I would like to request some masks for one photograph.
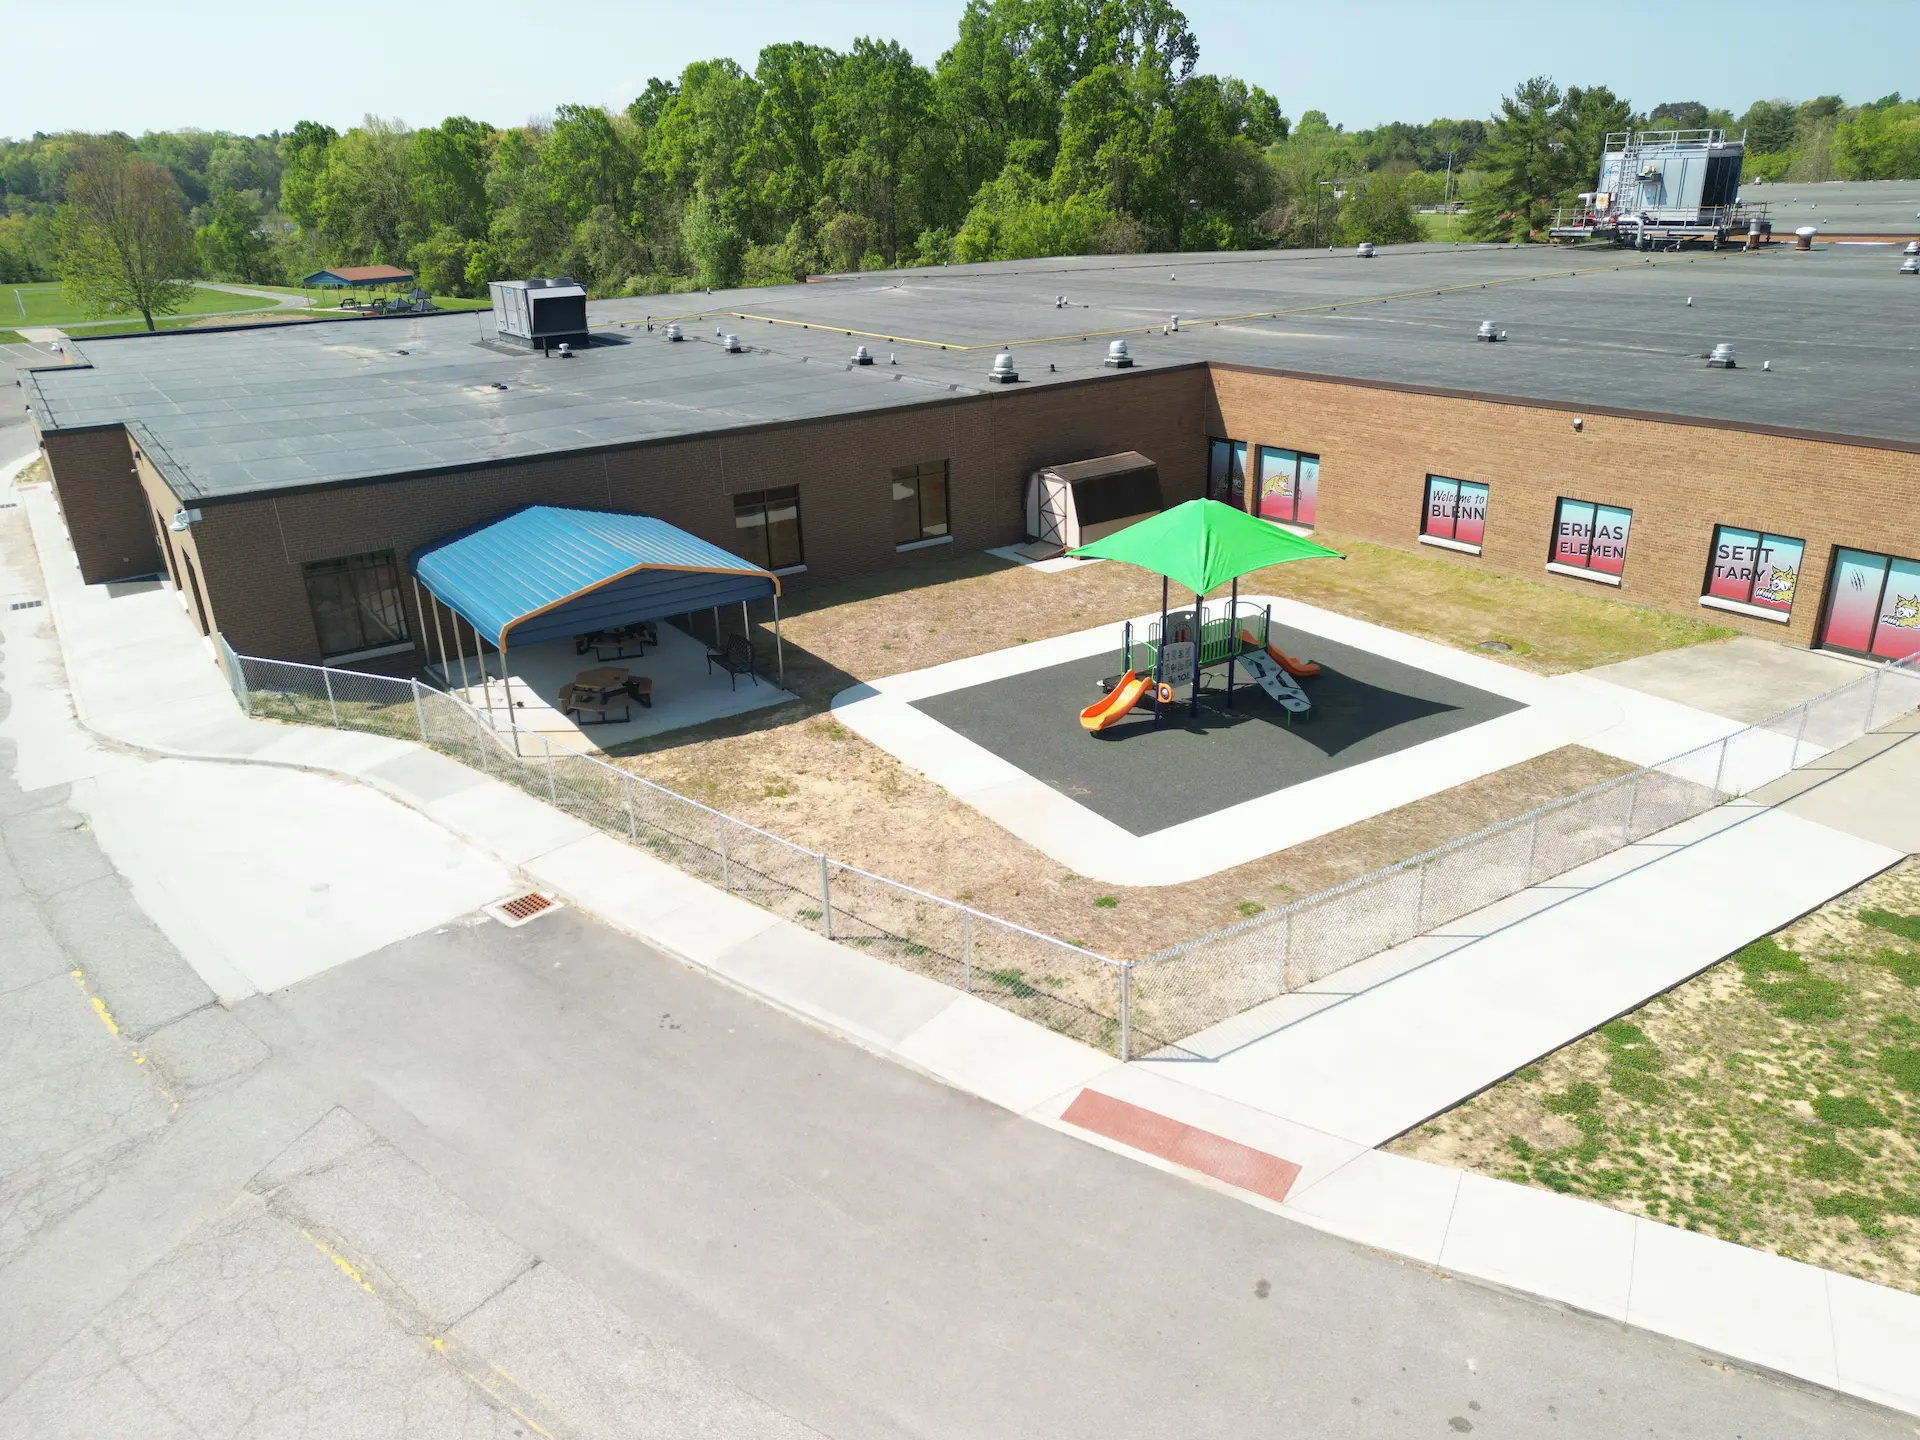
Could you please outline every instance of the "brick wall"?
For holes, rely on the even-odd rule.
[[[736,545],[732,494],[779,486],[799,487],[805,572],[782,578],[786,594],[855,574],[929,566],[944,556],[1019,542],[1022,537],[1025,477],[1039,466],[1136,449],[1157,460],[1169,504],[1201,494],[1204,481],[1205,368],[1195,366],[938,401],[921,407],[425,477],[217,503],[205,502],[188,539],[218,625],[239,652],[313,663],[320,658],[300,567],[309,561],[390,549],[402,563],[419,546],[531,502],[651,514],[729,549]],[[947,459],[952,545],[898,552],[893,540],[890,472],[895,466]],[[353,663],[359,668],[410,671],[425,658],[415,652]],[[409,626],[418,629],[410,585],[405,599]]]
[[[1906,450],[1790,437],[1719,425],[1639,418],[1552,405],[1470,398],[1215,365],[1206,428],[1213,435],[1320,455],[1319,526],[1410,550],[1417,547],[1425,479],[1429,473],[1488,484],[1490,491],[1484,549],[1479,557],[1422,546],[1423,552],[1466,567],[1486,567],[1590,594],[1615,593],[1597,583],[1545,571],[1556,501],[1560,496],[1628,507],[1633,513],[1621,598],[1710,619],[1769,639],[1814,644],[1834,546],[1920,556],[1920,456]],[[1766,531],[1806,541],[1803,569],[1788,626],[1699,605],[1716,524]],[[1249,481],[1257,466],[1249,448]]]
[[[43,439],[59,505],[66,521],[85,582],[96,583],[155,573],[162,565],[134,469],[128,435],[118,425],[109,429],[47,433]]]

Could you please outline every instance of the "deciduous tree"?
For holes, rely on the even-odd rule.
[[[169,170],[133,156],[109,141],[93,141],[83,148],[65,181],[66,202],[55,215],[55,232],[63,289],[76,304],[94,315],[119,307],[139,312],[150,332],[155,329],[155,316],[176,312],[192,292],[189,280],[194,268],[193,238],[185,220],[183,200]]]

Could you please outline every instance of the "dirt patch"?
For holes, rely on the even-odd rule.
[[[1529,1068],[1389,1146],[1402,1153],[1564,1193],[1920,1293],[1920,860],[1908,860],[1635,1012]]]
[[[42,452],[16,475],[12,483],[16,487],[25,487],[48,482],[51,476],[46,454]]]

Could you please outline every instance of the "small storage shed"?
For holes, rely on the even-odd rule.
[[[498,337],[512,343],[546,351],[564,343],[577,350],[590,344],[585,304],[587,299],[586,290],[570,277],[490,282],[490,292]]]
[[[1093,542],[1164,510],[1156,462],[1135,451],[1116,455],[1046,467],[1030,475],[1026,504],[1026,530],[1029,540],[1069,550]]]

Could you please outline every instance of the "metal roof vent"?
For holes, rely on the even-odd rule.
[[[665,328],[665,338],[671,342],[678,342],[684,339],[681,327],[678,323],[668,323]]]
[[[564,359],[568,359],[572,358],[572,351],[569,342],[561,342],[557,347],[560,358]]]
[[[1920,255],[1909,255],[1902,262],[1899,273],[1920,275]]]
[[[1010,351],[1003,349],[995,358],[988,378],[994,382],[1003,384],[1017,382],[1019,377],[1014,367],[1014,361]]]
[[[1171,316],[1169,328],[1171,332],[1177,333],[1179,329],[1179,323],[1180,317],[1176,314]]]
[[[863,344],[857,346],[851,360],[852,364],[858,366],[870,366],[874,363],[872,355],[868,347]]]
[[[1128,351],[1127,341],[1123,339],[1116,339],[1109,343],[1107,354],[1103,362],[1104,366],[1114,368],[1131,368],[1135,363]]]
[[[728,333],[723,336],[723,348],[728,353],[740,353],[743,348],[738,334]]]
[[[1374,258],[1375,254],[1374,242],[1364,241],[1359,243],[1357,253],[1358,258]]]
[[[1482,320],[1476,332],[1476,339],[1481,341],[1496,342],[1503,337],[1492,320]]]
[[[1818,231],[1815,226],[1803,226],[1795,229],[1796,248],[1803,251],[1811,250],[1813,240]]]
[[[1730,343],[1720,342],[1714,346],[1707,362],[1710,367],[1731,369],[1736,367],[1734,350]]]
[[[1054,302],[1055,308],[1065,308],[1066,302],[1064,295],[1056,295]]]

